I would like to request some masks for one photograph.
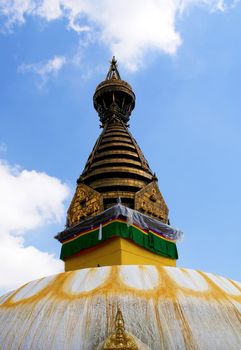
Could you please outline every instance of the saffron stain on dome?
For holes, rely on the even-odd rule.
[[[101,295],[125,295],[130,293],[140,297],[151,298],[157,299],[162,295],[175,300],[180,292],[189,295],[193,295],[199,298],[217,299],[227,299],[227,296],[233,296],[236,300],[240,298],[241,292],[238,285],[234,282],[223,277],[188,269],[169,267],[159,267],[147,265],[133,265],[127,266],[123,265],[117,266],[93,268],[78,270],[44,278],[28,283],[14,292],[4,295],[0,300],[0,305],[9,306],[23,302],[25,303],[29,302],[36,303],[47,295],[49,299],[58,300],[75,300],[75,298],[82,297],[86,298]]]

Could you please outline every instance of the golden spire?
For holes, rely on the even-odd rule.
[[[118,308],[115,320],[115,332],[110,335],[105,341],[102,350],[117,350],[115,349],[124,350],[138,350],[137,344],[136,343],[132,336],[128,335],[125,330],[125,326],[123,317],[121,312]]]
[[[110,62],[110,67],[106,77],[106,80],[117,79],[121,80],[121,78],[119,72],[117,68],[118,64],[117,66],[117,59],[116,61],[115,56],[113,56],[112,60]]]
[[[93,98],[94,102],[94,106],[98,112],[103,129],[88,159],[85,167],[77,182],[78,184],[76,192],[68,211],[67,218],[67,226],[71,227],[85,219],[98,214],[104,210],[115,205],[120,197],[123,205],[141,212],[145,214],[167,223],[168,219],[168,208],[158,188],[156,176],[152,172],[140,148],[128,128],[128,121],[135,104],[135,95],[130,85],[121,79],[120,75],[117,68],[117,62],[114,55],[110,63],[110,67],[105,80],[98,85]]]

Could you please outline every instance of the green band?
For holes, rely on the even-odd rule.
[[[125,223],[119,222],[111,222],[102,228],[102,238],[100,241],[98,238],[99,232],[99,228],[82,235],[77,238],[62,245],[61,254],[60,258],[63,260],[68,257],[73,255],[81,251],[81,250],[95,246],[112,237],[117,236],[124,238],[130,239],[138,245],[158,255],[167,257],[173,259],[178,259],[178,255],[177,251],[176,244],[173,242],[168,241],[159,236],[154,235],[150,232],[147,234],[144,233],[139,229],[133,225],[129,226]]]

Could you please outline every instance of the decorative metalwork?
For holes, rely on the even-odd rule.
[[[147,215],[154,217],[166,223],[168,222],[168,208],[158,187],[156,182],[154,181],[153,181],[135,194],[135,210],[142,212]]]
[[[99,116],[103,127],[107,121],[115,116],[121,120],[127,125],[132,111],[135,105],[135,95],[130,85],[126,82],[121,79],[119,72],[117,68],[117,62],[114,56],[110,63],[110,67],[105,80],[98,85],[95,92],[94,97],[93,95],[94,106]]]
[[[67,226],[72,226],[78,223],[86,218],[97,214],[103,211],[103,202],[102,195],[94,190],[88,186],[84,184],[78,184],[76,191],[69,208],[67,214]]]
[[[134,338],[125,331],[125,326],[123,317],[121,312],[120,309],[118,309],[115,320],[115,330],[105,341],[102,350],[117,350],[115,349],[124,350],[138,350],[138,348]]]

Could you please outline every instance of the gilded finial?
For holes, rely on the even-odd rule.
[[[135,341],[132,336],[126,333],[125,328],[125,326],[123,316],[121,310],[118,308],[115,320],[115,330],[105,341],[102,350],[117,350],[115,349],[124,350],[138,350],[138,348]]]
[[[115,56],[113,56],[112,60],[110,62],[110,67],[106,77],[106,80],[116,79],[120,79],[121,81],[121,78],[119,72],[117,68],[118,64],[117,66],[117,59],[116,61]]]
[[[122,80],[117,67],[117,61],[114,55],[111,61],[108,72],[104,81],[101,82],[97,87],[95,93],[93,97],[94,106],[98,113],[101,122],[104,127],[107,120],[113,120],[113,115],[114,115],[125,124],[128,122],[132,111],[135,105],[135,95],[130,85],[126,82]]]

